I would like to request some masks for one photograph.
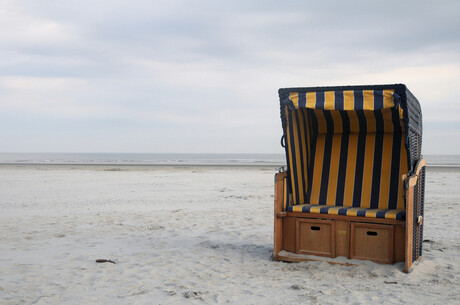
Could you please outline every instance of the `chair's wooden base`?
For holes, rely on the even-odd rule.
[[[286,172],[275,174],[274,227],[274,259],[294,262],[313,259],[309,258],[300,259],[298,255],[313,255],[330,257],[343,256],[349,258],[370,260],[379,263],[386,263],[405,262],[404,272],[409,272],[414,259],[420,260],[422,256],[413,258],[413,230],[424,223],[422,215],[414,222],[414,188],[417,184],[419,174],[425,166],[425,159],[421,159],[417,164],[415,172],[409,177],[403,176],[405,192],[406,221],[349,216],[286,212],[283,205],[284,192],[283,181],[287,176]],[[285,252],[289,252],[296,255],[279,255]],[[423,203],[423,197],[419,200]],[[423,187],[424,180],[421,181]]]
[[[294,215],[288,213],[283,217],[278,217],[279,223],[282,227],[280,231],[282,235],[280,248],[280,252],[274,253],[275,260],[299,262],[313,259],[304,257],[298,255],[313,255],[327,257],[343,256],[352,259],[360,259],[389,264],[405,261],[405,222],[391,220],[386,223],[379,218],[375,223],[372,218],[358,219],[353,217],[332,215],[328,220],[328,215],[320,215],[325,217],[318,218],[318,214],[303,213]],[[289,252],[296,255],[279,254]]]

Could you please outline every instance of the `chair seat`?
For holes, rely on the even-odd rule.
[[[401,220],[405,220],[406,210],[386,209],[374,209],[354,207],[334,206],[319,205],[309,204],[301,204],[299,205],[293,205],[288,207],[287,210],[289,212],[299,212],[306,213],[323,214],[338,215],[353,216],[375,218],[392,219]]]

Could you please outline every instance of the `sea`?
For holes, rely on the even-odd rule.
[[[280,154],[228,153],[214,154],[216,153],[0,153],[0,164],[46,164],[65,165],[69,164],[80,165],[228,165],[261,166],[265,165],[270,166],[285,166],[286,163],[284,154]],[[460,167],[460,155],[425,155],[428,166],[452,167]]]
[[[229,154],[223,153],[219,154],[205,153],[0,153],[0,164],[61,164],[65,165],[69,164],[80,165],[254,165],[283,166],[285,163],[285,154],[255,154],[243,153]]]

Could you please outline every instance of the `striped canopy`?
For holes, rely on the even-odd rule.
[[[400,97],[391,88],[386,90],[345,90],[329,91],[307,92],[289,92],[289,95],[287,103],[291,102],[294,108],[305,108],[325,110],[377,110],[395,107],[399,105]]]
[[[289,92],[289,94],[283,103],[291,109],[305,108],[323,110],[343,110],[347,111],[354,110],[377,110],[395,108],[399,111],[400,118],[403,119],[403,111],[399,103],[401,99],[399,95],[393,91],[395,89],[386,89],[384,90],[348,90],[305,92]]]
[[[412,125],[407,114],[407,90],[404,85],[384,85],[378,86],[294,88],[280,89],[281,114],[283,125],[291,200],[292,205],[312,204],[317,205],[328,205],[369,209],[404,209],[403,190],[401,176],[409,172],[412,161],[410,147],[406,131]]]

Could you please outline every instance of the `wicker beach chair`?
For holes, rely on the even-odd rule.
[[[422,133],[422,117],[420,104],[404,84],[388,85],[294,88],[279,89],[283,132],[282,145],[285,149],[287,169],[275,175],[274,260],[295,261],[311,260],[318,256],[334,257],[343,256],[353,259],[363,259],[381,263],[405,262],[405,272],[409,271],[413,262],[421,258],[422,253],[425,162],[421,155]]]

